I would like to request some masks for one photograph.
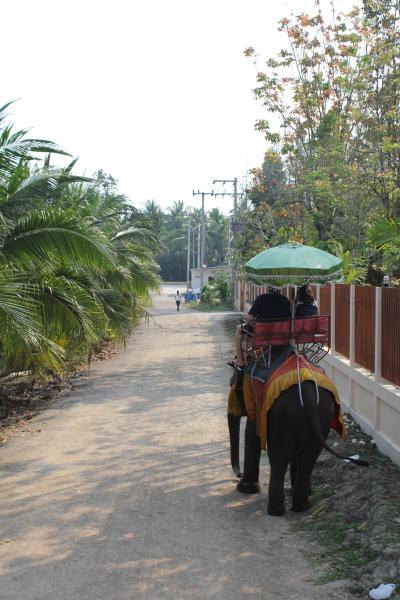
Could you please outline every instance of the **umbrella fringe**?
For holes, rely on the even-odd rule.
[[[276,285],[278,281],[283,281],[283,283],[279,283],[279,286],[283,286],[289,284],[300,285],[309,282],[319,283],[317,282],[325,283],[329,281],[336,281],[340,279],[342,275],[342,270],[341,269],[325,275],[304,275],[304,277],[300,274],[287,275],[283,274],[271,275],[265,275],[247,272],[243,275],[247,279],[254,280],[254,282],[272,283]]]

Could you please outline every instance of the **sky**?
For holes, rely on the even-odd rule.
[[[266,117],[261,105],[253,98],[252,90],[255,86],[256,66],[242,53],[247,46],[255,47],[262,60],[277,53],[284,44],[284,35],[277,31],[278,20],[291,13],[312,12],[313,0],[108,0],[14,0],[2,6],[3,27],[0,42],[2,53],[0,104],[17,99],[9,111],[17,129],[31,127],[30,136],[52,140],[79,160],[75,171],[90,175],[100,168],[117,179],[119,191],[129,197],[133,205],[142,208],[147,200],[154,200],[164,210],[180,199],[188,206],[201,207],[201,197],[191,192],[233,192],[232,183],[213,185],[213,180],[238,178],[239,189],[245,188],[249,169],[261,165],[266,146],[263,136],[254,129],[255,120]],[[206,197],[206,211],[216,206],[226,214],[232,209],[232,197]],[[352,0],[335,0],[339,8],[350,8]]]

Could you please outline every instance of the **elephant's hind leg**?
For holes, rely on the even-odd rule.
[[[304,511],[310,509],[310,503],[309,498],[311,487],[311,476],[316,461],[320,453],[321,449],[320,447],[312,446],[299,455],[298,455],[297,460],[296,479],[292,488],[292,510],[296,512]]]
[[[269,455],[270,469],[270,479],[268,495],[268,514],[275,516],[280,516],[284,514],[285,510],[284,483],[284,479],[290,459],[289,457],[275,456],[270,451]]]
[[[297,474],[299,466],[299,458],[297,454],[294,459],[291,461],[290,468],[291,492],[290,490],[291,496],[293,496],[293,492],[295,485],[297,477]],[[311,479],[310,478],[309,496],[312,495]]]

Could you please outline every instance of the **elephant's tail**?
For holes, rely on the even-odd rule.
[[[353,457],[346,456],[333,450],[326,442],[323,435],[321,425],[315,387],[314,385],[306,386],[309,390],[313,389],[312,395],[303,393],[303,402],[305,414],[315,435],[321,444],[323,448],[336,457],[354,464],[365,467],[369,466],[368,461]],[[304,388],[302,385],[302,389],[304,392]]]

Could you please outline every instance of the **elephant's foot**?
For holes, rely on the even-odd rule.
[[[241,478],[242,476],[242,474],[239,466],[232,466],[232,469],[234,473],[237,478]]]
[[[277,503],[275,504],[269,503],[267,509],[268,514],[272,516],[282,516],[285,512],[285,507],[284,503]]]
[[[302,512],[308,510],[311,506],[311,504],[308,499],[304,500],[298,501],[293,500],[292,509],[292,511],[297,512]]]
[[[255,494],[260,492],[260,487],[258,482],[245,482],[242,480],[240,480],[237,485],[237,490],[242,493],[247,494]]]

